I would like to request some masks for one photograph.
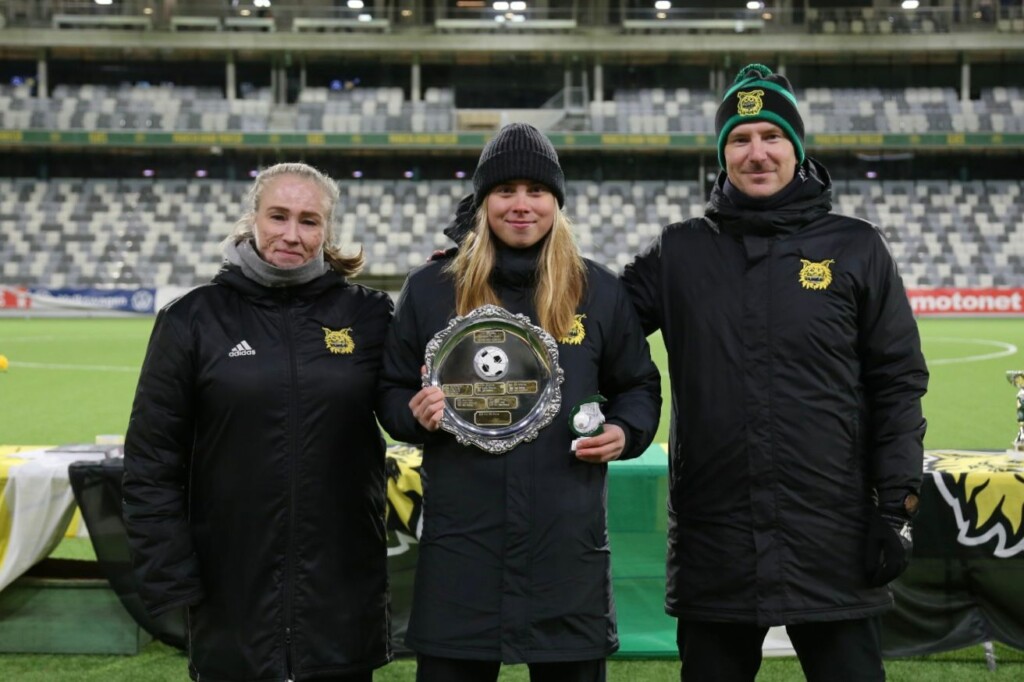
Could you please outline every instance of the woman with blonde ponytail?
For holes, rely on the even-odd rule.
[[[527,663],[533,682],[599,682],[605,679],[605,658],[618,648],[605,507],[607,462],[641,455],[652,440],[660,412],[660,380],[630,301],[612,272],[580,256],[565,212],[565,180],[553,145],[536,127],[512,123],[485,146],[473,177],[474,193],[464,199],[447,233],[459,246],[409,274],[385,345],[378,416],[393,438],[423,445],[423,508],[414,598],[405,644],[417,653],[417,681],[484,682],[496,680],[502,663]],[[529,317],[558,341],[559,365],[564,371],[561,413],[533,439],[499,456],[459,442],[439,427],[445,399],[438,387],[420,388],[426,343],[455,316],[467,314],[486,303]],[[606,398],[604,432],[580,440],[574,452],[569,420],[572,409],[598,393]]]
[[[338,238],[339,189],[330,177],[304,163],[280,163],[259,171],[245,196],[245,208],[233,234],[223,241],[223,262],[214,278],[164,306],[157,315],[140,375],[124,444],[123,513],[138,595],[151,616],[174,613],[187,621],[188,670],[192,680],[366,682],[392,658],[384,513],[386,488],[385,449],[374,411],[382,349],[393,306],[388,294],[348,281],[363,265],[362,251],[346,255]]]

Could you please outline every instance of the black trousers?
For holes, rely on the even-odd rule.
[[[878,617],[863,619],[790,625],[786,629],[807,680],[811,682],[878,682],[886,679],[881,655],[880,624]],[[686,682],[713,680],[725,682],[745,682],[754,680],[762,661],[762,645],[769,628],[743,624],[715,623],[679,620],[677,627],[677,642],[682,663],[680,679]]]
[[[483,661],[443,658],[419,654],[417,658],[416,682],[496,682],[502,664],[497,661]],[[606,682],[606,662],[604,658],[584,661],[537,663],[527,663],[531,682]]]

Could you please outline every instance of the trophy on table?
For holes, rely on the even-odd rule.
[[[1016,413],[1018,425],[1018,432],[1012,447],[1009,451],[1019,457],[1024,457],[1024,370],[1011,370],[1006,373],[1007,380],[1018,389],[1016,397]]]
[[[491,454],[500,454],[509,451],[521,442],[528,442],[536,438],[540,429],[548,425],[561,409],[561,385],[564,379],[563,370],[559,367],[557,342],[550,334],[523,315],[516,315],[498,306],[488,304],[453,319],[427,343],[425,354],[426,371],[422,386],[439,386],[446,397],[440,427],[454,435],[460,444],[475,446]]]

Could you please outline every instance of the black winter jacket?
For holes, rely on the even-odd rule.
[[[672,391],[667,612],[688,620],[748,623],[765,626],[860,618],[880,613],[892,605],[888,589],[866,586],[864,540],[874,491],[891,496],[919,489],[922,473],[924,423],[920,403],[928,378],[915,321],[895,265],[880,230],[867,222],[831,213],[831,183],[824,168],[809,159],[798,170],[798,185],[783,206],[747,210],[728,199],[721,174],[704,217],[669,226],[622,274],[647,332],[661,328],[668,351]]]
[[[373,406],[383,342],[393,306],[385,294],[350,283],[332,271],[305,285],[270,289],[249,280],[234,266],[225,266],[214,280],[166,306],[157,317],[140,377],[125,444],[124,511],[140,594],[154,615],[187,604],[190,674],[200,680],[303,680],[376,668],[390,659],[387,607],[384,444],[374,418]]]
[[[570,450],[569,411],[585,398],[600,392],[610,400],[603,407],[609,422],[622,426],[628,440],[622,458],[639,456],[653,439],[660,412],[660,379],[628,297],[613,275],[601,266],[587,262],[588,292],[580,309],[585,334],[580,344],[559,343],[559,363],[564,372],[561,411],[533,442],[521,444],[504,455],[492,455],[472,446],[459,445],[447,431],[429,433],[418,425],[407,405],[419,388],[426,343],[455,316],[453,281],[441,271],[448,259],[427,264],[408,276],[386,344],[382,382],[381,422],[396,439],[424,444],[422,475],[424,491],[423,516],[412,613],[406,643],[417,652],[435,656],[514,663],[587,660],[605,657],[618,648],[606,519],[607,465],[584,464]],[[492,283],[505,309],[536,319],[532,299],[535,255],[502,249]]]

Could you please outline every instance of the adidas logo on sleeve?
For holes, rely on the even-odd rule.
[[[254,356],[256,352],[248,343],[247,341],[243,340],[231,349],[228,355],[231,358],[243,356]]]

